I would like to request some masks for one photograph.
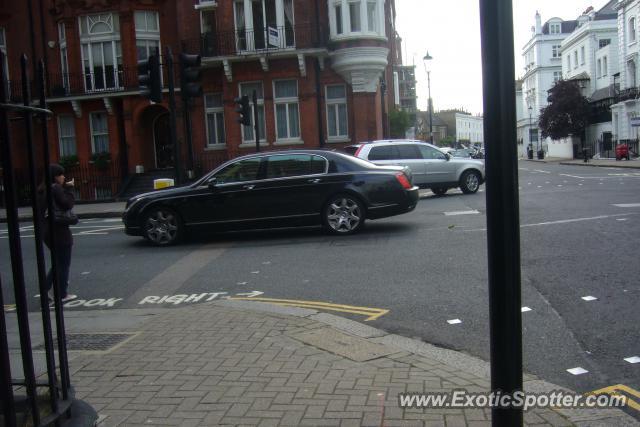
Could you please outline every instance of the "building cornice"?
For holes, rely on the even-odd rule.
[[[382,47],[355,47],[336,50],[330,53],[331,61],[331,67],[349,83],[351,84],[353,92],[376,92],[379,82],[380,77],[388,64],[388,59],[389,49]]]

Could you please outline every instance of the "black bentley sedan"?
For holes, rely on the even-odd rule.
[[[258,153],[237,158],[227,162],[190,185],[140,194],[128,200],[123,217],[126,234],[142,236],[155,245],[167,245],[177,242],[189,231],[210,230],[219,231],[317,225],[321,225],[332,234],[348,235],[361,229],[366,219],[376,219],[405,213],[414,209],[419,199],[418,188],[412,185],[410,169],[399,166],[378,166],[366,161],[336,152],[317,150],[294,150],[274,152]]]

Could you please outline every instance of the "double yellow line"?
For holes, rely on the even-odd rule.
[[[282,306],[291,306],[303,308],[311,308],[315,309],[342,312],[361,315],[368,317],[364,320],[366,321],[376,320],[390,311],[386,309],[352,306],[315,301],[296,300],[250,297],[246,298],[240,297],[234,297],[229,300],[240,300],[264,302]]]
[[[622,384],[615,385],[603,388],[586,393],[586,395],[596,395],[605,394],[618,395],[622,395],[621,391],[637,398],[640,398],[640,392]],[[626,402],[627,406],[637,411],[640,411],[640,404],[627,396]]]

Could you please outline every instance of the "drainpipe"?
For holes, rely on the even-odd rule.
[[[320,67],[320,58],[316,56],[314,65],[315,71],[316,101],[317,111],[318,136],[319,140],[319,147],[324,147],[325,144],[322,117],[322,91],[320,75],[321,70]],[[315,11],[316,41],[315,45],[320,47],[321,41],[321,35],[319,18],[320,12],[319,4],[318,0],[315,0]]]

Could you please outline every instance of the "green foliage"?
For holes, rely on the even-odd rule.
[[[411,118],[410,114],[405,111],[394,109],[389,112],[390,133],[392,138],[404,138],[406,130],[410,127],[411,123]]]
[[[455,143],[455,137],[450,135],[449,135],[439,141],[438,144],[441,147],[453,147]]]
[[[549,90],[548,105],[541,110],[539,121],[539,126],[541,130],[541,134],[543,138],[550,137],[553,139],[559,139],[567,137],[570,135],[581,135],[588,124],[589,110],[589,104],[587,99],[581,94],[578,82],[570,80],[560,80]]]
[[[64,156],[60,157],[58,162],[63,168],[68,169],[73,167],[79,164],[79,159],[77,155],[71,155],[67,156]]]
[[[92,154],[91,159],[94,165],[97,169],[103,170],[107,168],[111,159],[111,154],[108,152],[99,152],[101,153],[96,153]]]

